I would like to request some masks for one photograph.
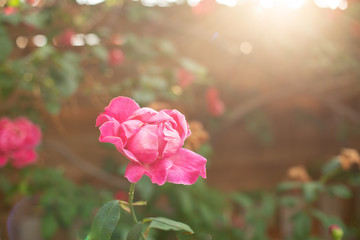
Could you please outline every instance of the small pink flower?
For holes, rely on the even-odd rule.
[[[130,182],[134,183],[140,180],[143,175],[147,175],[154,184],[162,185],[166,182],[189,185],[194,184],[200,175],[206,179],[206,159],[203,157],[189,150],[182,148],[185,139],[191,134],[189,128],[188,124],[183,114],[175,110],[166,110],[156,111],[150,108],[140,108],[134,100],[126,97],[117,97],[111,101],[104,111],[97,117],[96,124],[99,128],[101,133],[99,139],[100,142],[108,142],[114,144],[119,152],[126,156],[130,161],[126,169],[125,176]]]
[[[191,73],[188,71],[182,68],[180,68],[177,72],[177,77],[178,83],[180,87],[185,88],[193,82],[194,82],[195,78],[195,76]]]
[[[215,116],[219,116],[223,114],[225,110],[225,108],[224,104],[219,97],[219,95],[218,91],[215,87],[211,87],[207,89],[206,96],[207,103],[208,107],[208,111],[209,111],[211,115]]]
[[[38,126],[37,126],[27,119],[23,117],[18,118],[13,121],[5,117],[0,119],[0,167],[4,166],[11,158],[13,167],[21,168],[35,162],[37,158],[37,155],[34,149],[41,141],[41,132]]]
[[[11,7],[5,7],[4,10],[4,14],[6,15],[10,15],[14,14],[19,10],[17,8]]]
[[[119,49],[113,49],[109,51],[108,61],[109,65],[114,66],[115,66],[119,65],[123,63],[125,58],[124,53]]]

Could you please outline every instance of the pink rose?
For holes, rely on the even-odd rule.
[[[191,134],[184,115],[176,110],[166,110],[156,111],[150,108],[140,108],[134,100],[126,97],[117,97],[110,102],[103,113],[98,116],[96,122],[96,126],[99,126],[100,134],[99,141],[111,143],[115,145],[118,151],[128,158],[131,162],[127,165],[125,176],[130,182],[134,183],[140,180],[143,175],[147,175],[154,184],[162,185],[166,182],[189,185],[194,184],[199,176],[206,178],[206,159],[203,157],[189,150],[182,148],[185,139]]]
[[[13,121],[7,118],[0,118],[0,167],[5,165],[9,159],[12,159],[12,164],[14,167],[21,168],[30,164],[36,161],[37,155],[34,149],[40,142],[41,138],[41,132],[38,126],[34,125],[31,121],[23,117],[19,117]]]

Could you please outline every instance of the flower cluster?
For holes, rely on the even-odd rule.
[[[40,143],[41,139],[41,131],[39,127],[24,117],[20,117],[12,121],[8,118],[4,117],[0,119],[0,167],[4,166],[11,159],[11,163],[14,167],[21,168],[35,162],[37,158],[37,154],[35,151],[35,147]]]
[[[206,178],[206,159],[203,157],[187,149],[182,148],[185,140],[191,134],[189,128],[188,124],[183,114],[175,110],[162,110],[158,111],[145,107],[141,109],[134,100],[126,97],[117,97],[111,101],[104,111],[97,117],[96,124],[100,129],[100,133],[99,141],[111,143],[115,145],[118,151],[128,158],[131,162],[127,165],[125,176],[130,182],[134,183],[140,180],[143,175],[147,175],[153,183],[161,185],[167,182],[189,185],[195,183],[199,176]]]

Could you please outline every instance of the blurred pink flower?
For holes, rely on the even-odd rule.
[[[0,167],[4,166],[11,158],[13,167],[21,168],[35,162],[37,158],[37,155],[34,149],[41,141],[41,131],[38,126],[34,124],[25,117],[20,117],[12,121],[8,118],[4,117],[0,119]]]
[[[120,190],[118,191],[114,194],[114,199],[123,201],[127,201],[128,199],[128,193],[125,191]]]
[[[127,165],[125,176],[130,182],[134,183],[140,180],[143,175],[147,175],[154,184],[162,185],[166,182],[189,185],[194,184],[200,175],[206,179],[206,159],[203,157],[189,150],[182,148],[185,139],[191,134],[185,116],[176,110],[166,110],[156,111],[150,108],[140,108],[134,100],[126,97],[117,97],[110,102],[103,113],[98,116],[96,122],[96,126],[99,126],[100,134],[99,141],[111,143],[115,145],[118,151],[128,158],[131,162]]]
[[[178,83],[180,87],[185,88],[193,82],[194,82],[195,78],[195,76],[190,72],[182,68],[179,68],[177,72],[177,77]]]
[[[72,39],[75,34],[76,36],[76,32],[72,29],[67,29],[64,31],[59,35],[55,38],[55,42],[59,45],[62,46],[72,46]]]
[[[219,96],[218,90],[214,87],[209,87],[207,90],[206,94],[206,98],[208,107],[208,109],[211,115],[215,116],[219,116],[223,114],[225,110],[225,108],[224,104],[221,100]]]
[[[192,7],[192,12],[196,15],[206,15],[211,13],[215,10],[216,4],[215,0],[201,0],[196,6]]]
[[[113,49],[109,51],[108,61],[109,65],[114,66],[119,65],[123,63],[125,58],[124,53],[119,49]]]
[[[17,8],[11,7],[5,7],[3,11],[5,15],[10,15],[14,14],[19,10]]]

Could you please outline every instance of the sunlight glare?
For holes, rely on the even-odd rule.
[[[248,42],[242,42],[240,46],[240,51],[244,54],[250,54],[252,52],[253,48],[252,44]]]
[[[105,1],[106,0],[76,0],[76,2],[80,5],[96,5],[101,3]]]
[[[28,42],[28,38],[23,36],[19,36],[18,38],[17,36],[16,43],[16,44],[19,48],[23,49],[27,46]]]
[[[289,0],[285,1],[288,6],[293,9],[299,9],[304,5],[305,1],[306,0]]]
[[[75,34],[71,39],[71,44],[74,46],[84,46],[85,44],[85,35],[83,34]]]
[[[46,36],[42,35],[37,35],[35,36],[34,36],[32,40],[34,45],[38,47],[42,47],[46,45],[47,44],[47,40]]]
[[[274,0],[260,0],[260,5],[265,8],[272,8],[274,4],[273,1]]]
[[[217,3],[222,4],[227,6],[232,7],[236,6],[238,2],[238,0],[216,0]]]

